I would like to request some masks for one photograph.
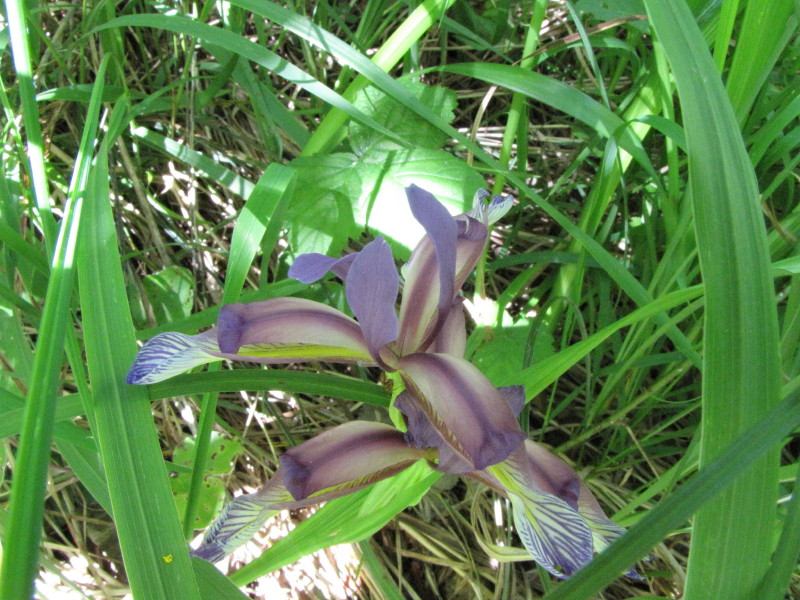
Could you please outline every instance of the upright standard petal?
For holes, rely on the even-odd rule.
[[[220,353],[215,330],[211,330],[192,336],[176,332],[167,332],[159,334],[148,340],[138,352],[126,378],[127,384],[145,385],[165,380],[200,365],[224,359],[226,357]]]
[[[481,469],[504,460],[525,438],[508,403],[477,368],[465,360],[446,354],[417,353],[400,358],[399,369],[409,395],[421,410],[441,437],[439,444],[439,470],[452,473],[463,473]]]
[[[460,215],[455,218],[458,228],[458,233],[456,249],[456,266],[454,284],[455,290],[460,290],[469,276],[475,268],[483,253],[488,237],[488,229],[485,224],[467,215]]]
[[[331,271],[343,280],[346,278],[349,268],[356,256],[356,253],[337,258],[317,253],[309,253],[298,256],[288,271],[288,276],[305,283],[312,283],[322,278],[330,271]]]
[[[281,363],[315,361],[373,363],[368,348],[358,323],[337,310],[310,300],[286,297],[245,304],[228,304],[221,309],[218,321],[219,348],[223,352],[236,355],[238,359],[269,363]]]
[[[398,321],[395,308],[399,286],[399,280],[392,253],[390,248],[383,238],[378,237],[363,248],[352,262],[346,280],[346,295],[348,303],[358,321],[372,357],[384,370],[394,370],[381,359],[380,351],[383,346],[397,339],[398,333]]]
[[[455,298],[441,328],[429,346],[428,351],[434,353],[444,353],[463,358],[466,347],[466,331],[464,311],[462,304],[464,298]]]
[[[357,491],[369,485],[398,473],[425,456],[425,452],[408,446],[403,439],[403,434],[388,425],[361,421],[354,421],[336,427],[289,450],[280,459],[280,466],[268,483],[255,493],[239,496],[227,505],[206,533],[200,546],[191,554],[212,562],[217,562],[246,542],[263,526],[265,520],[280,510],[303,508]]]
[[[426,234],[414,250],[405,270],[406,279],[400,309],[400,336],[398,346],[400,354],[424,350],[436,335],[448,313],[455,294],[454,281],[456,265],[456,247],[458,228],[454,219],[435,196],[413,184],[405,190],[413,216],[424,226]]]

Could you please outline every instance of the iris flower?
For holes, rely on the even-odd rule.
[[[331,271],[344,280],[346,297],[356,320],[324,304],[300,298],[278,298],[246,304],[228,304],[221,309],[216,328],[194,336],[177,333],[160,333],[142,347],[126,379],[131,384],[152,384],[204,363],[225,359],[275,364],[314,361],[354,363],[381,368],[394,383],[394,406],[405,415],[406,433],[387,425],[357,421],[341,425],[287,451],[270,481],[259,492],[239,497],[225,507],[193,554],[215,562],[249,539],[275,511],[306,506],[350,493],[397,473],[424,458],[440,472],[469,475],[493,487],[510,499],[521,539],[532,557],[557,577],[567,576],[582,566],[624,530],[607,519],[588,489],[565,463],[540,446],[526,440],[516,418],[525,401],[521,385],[496,389],[477,368],[463,358],[466,336],[459,291],[482,254],[488,235],[488,225],[508,210],[511,200],[496,196],[486,205],[487,192],[478,192],[471,212],[453,217],[431,194],[412,184],[406,191],[411,210],[426,232],[404,269],[404,282],[399,314],[394,311],[400,283],[390,248],[380,236],[357,253],[338,258],[318,254],[299,255],[288,274],[304,283],[315,282]]]

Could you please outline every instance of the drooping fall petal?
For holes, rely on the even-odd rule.
[[[398,335],[398,319],[394,309],[399,287],[399,280],[391,250],[383,238],[378,237],[363,248],[353,260],[346,278],[346,295],[348,303],[357,319],[372,357],[384,370],[392,370],[381,359],[380,350],[384,345],[395,340]]]
[[[389,425],[363,421],[352,421],[329,430],[302,444],[287,451],[280,459],[285,485],[295,499],[313,498],[318,502],[321,494],[338,493],[343,490],[348,493],[400,472],[424,456],[424,452],[407,444],[402,433]]]
[[[225,506],[215,521],[206,532],[199,547],[190,554],[213,563],[221,560],[252,538],[264,524],[267,519],[279,512],[274,506],[292,500],[292,497],[284,485],[278,470],[268,483],[255,493],[239,496]]]
[[[176,332],[167,332],[159,334],[148,340],[138,352],[126,378],[128,384],[142,385],[155,383],[175,376],[197,366],[226,358],[219,350],[215,329],[192,336]]]
[[[599,552],[626,531],[606,517],[593,495],[567,463],[539,444],[526,440],[507,460],[486,470],[491,477],[503,486],[514,507],[515,523],[521,538],[534,559],[558,577],[568,576],[592,558],[594,552]],[[634,579],[640,578],[633,568],[625,574]]]
[[[439,454],[439,470],[451,473],[463,473],[481,469],[504,460],[525,438],[508,403],[476,367],[464,360],[447,354],[418,353],[402,357],[399,362],[399,369],[408,393],[397,407],[408,415],[419,407],[441,437],[438,442]],[[413,402],[416,406],[410,407],[402,402]]]
[[[401,433],[389,425],[362,421],[353,421],[333,428],[287,451],[280,459],[280,466],[268,483],[255,493],[239,496],[226,506],[206,533],[200,546],[192,555],[215,563],[250,539],[263,525],[265,520],[280,510],[303,508],[357,491],[371,484],[394,475],[407,468],[425,456],[425,452],[406,445]]]
[[[238,303],[226,305],[221,309],[218,321],[218,337],[220,350],[243,359],[249,358],[263,363],[282,363],[316,361],[372,363],[368,347],[358,324],[352,319],[335,309],[311,300],[286,297],[245,304]]]
[[[570,576],[593,558],[591,530],[585,520],[565,502],[554,496],[528,487],[518,494],[509,492],[508,496],[511,501],[515,527],[525,547],[533,559],[556,577],[563,578]]]

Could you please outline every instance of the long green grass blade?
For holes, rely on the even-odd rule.
[[[202,600],[245,600],[249,597],[244,595],[237,587],[214,566],[207,561],[197,558],[192,558],[191,563],[194,570],[194,574],[201,592]]]
[[[696,22],[682,0],[646,1],[650,21],[669,61],[680,98],[687,143],[690,189],[702,275],[706,289],[701,466],[722,455],[750,424],[757,421],[777,402],[779,391],[779,365],[777,323],[764,226],[756,181],[731,105]],[[777,494],[778,447],[774,448],[739,477],[733,486],[697,514],[694,524],[686,593],[688,598],[752,599],[765,572],[773,549]]]
[[[200,596],[181,529],[145,388],[125,385],[125,376],[135,354],[135,337],[124,285],[115,229],[109,198],[106,145],[97,159],[87,200],[86,217],[91,226],[86,228],[79,254],[79,270],[82,311],[88,369],[92,386],[92,399],[85,399],[95,416],[97,430],[95,434],[106,474],[113,513],[128,578],[135,598],[159,600],[199,600]]]
[[[33,186],[33,195],[39,215],[39,224],[44,235],[46,246],[50,255],[54,252],[56,225],[52,215],[44,159],[43,141],[38,106],[35,97],[35,90],[28,32],[28,7],[24,0],[7,0],[5,4],[8,22],[7,30],[10,37],[14,66],[18,82],[18,87],[27,143],[27,152]]]
[[[792,575],[796,570],[800,556],[800,486],[800,474],[794,481],[792,496],[788,504],[786,516],[776,550],[772,558],[772,563],[763,580],[761,589],[758,593],[758,597],[764,600],[782,600],[785,596],[785,591]]]
[[[796,30],[798,23],[798,16],[793,14],[796,10],[793,0],[771,0],[767,2],[747,2],[741,27],[730,69],[727,75],[726,87],[731,104],[739,123],[743,123],[747,118],[759,92],[772,71],[778,58]]]
[[[0,597],[10,600],[26,599],[31,596],[37,570],[43,513],[43,501],[48,470],[55,404],[64,352],[64,341],[70,320],[70,307],[75,277],[75,260],[84,191],[92,158],[92,147],[96,138],[106,62],[101,63],[82,138],[59,235],[55,248],[27,396],[24,419],[14,471],[9,509],[8,526],[4,543],[5,548],[14,550],[4,552],[2,566],[3,577],[0,581]]]
[[[229,371],[209,372],[180,375],[146,387],[152,400],[164,398],[201,393],[232,391],[278,390],[289,393],[300,393],[340,398],[385,407],[389,407],[389,395],[382,386],[372,383],[340,376],[282,369],[259,370],[253,369],[234,369]]]

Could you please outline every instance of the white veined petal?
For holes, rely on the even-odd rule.
[[[512,492],[508,494],[512,503],[514,522],[519,536],[532,558],[551,573],[560,578],[564,578],[574,573],[590,561],[593,556],[593,543],[591,529],[584,519],[565,502],[551,495],[526,489],[524,498]]]
[[[220,360],[223,358],[212,353],[219,353],[215,335],[212,330],[193,336],[175,332],[167,332],[159,334],[147,341],[139,351],[129,371],[126,379],[127,383],[141,385],[150,384],[165,380],[200,365]]]
[[[192,556],[202,558],[210,562],[218,562],[252,538],[264,524],[266,520],[281,511],[271,508],[276,504],[293,500],[290,493],[281,485],[273,486],[268,485],[253,494],[239,496],[224,507],[219,516],[207,531],[200,546],[192,552]]]

